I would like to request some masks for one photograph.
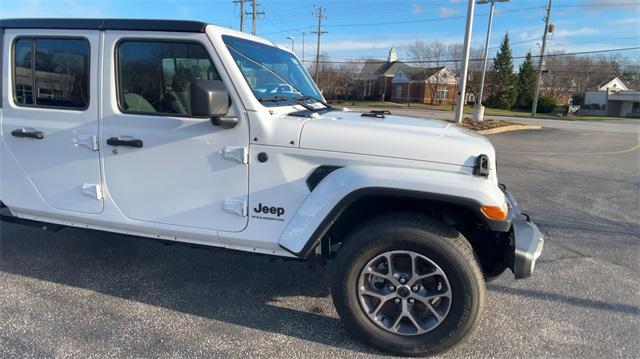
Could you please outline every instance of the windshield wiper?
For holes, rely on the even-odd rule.
[[[312,106],[311,106],[304,101],[306,101],[304,97],[300,97],[298,98],[294,98],[295,103],[303,107],[308,110],[313,112],[317,112],[318,110],[318,109]]]
[[[290,99],[289,97],[281,96],[274,96],[272,97],[258,98],[258,101],[261,102],[277,102],[286,101]]]
[[[293,98],[281,96],[275,96],[271,97],[259,98],[258,101],[262,103],[263,102],[274,102],[278,103],[278,102],[291,100],[297,104],[300,105],[306,109],[313,112],[317,112],[318,109],[315,108],[304,102],[305,100],[301,98]]]
[[[313,96],[305,95],[301,97],[295,99],[296,103],[300,104],[300,105],[304,106],[302,103],[305,101],[311,100],[315,100],[317,102],[321,104],[327,108],[332,108],[332,106],[318,98],[317,98]]]

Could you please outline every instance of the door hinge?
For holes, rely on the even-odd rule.
[[[238,215],[243,217],[247,217],[248,213],[247,202],[243,200],[233,199],[225,199],[223,208],[225,212]]]
[[[84,146],[92,150],[93,151],[98,151],[99,149],[99,145],[98,141],[97,136],[89,135],[85,135],[79,134],[74,137],[74,142],[75,146]]]
[[[89,196],[96,198],[98,200],[102,200],[103,198],[103,194],[101,186],[102,185],[85,183],[83,184],[82,185],[82,193]]]
[[[248,164],[249,156],[248,148],[239,146],[226,146],[223,151],[223,155],[225,159],[234,160],[242,164]]]

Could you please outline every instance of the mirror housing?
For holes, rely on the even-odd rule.
[[[216,80],[206,80],[199,79],[190,81],[189,87],[190,93],[190,99],[191,115],[199,117],[207,117],[211,119],[212,124],[228,128],[234,127],[238,122],[238,117],[224,117],[227,115],[230,105],[229,95],[223,82]]]

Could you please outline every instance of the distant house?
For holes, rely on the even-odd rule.
[[[391,82],[396,73],[400,70],[411,68],[406,64],[397,60],[397,50],[393,47],[389,52],[388,58],[386,62],[378,60],[366,60],[363,69],[356,79],[362,83],[362,97],[366,99],[386,101],[390,99],[391,89]]]
[[[617,77],[605,81],[599,85],[597,89],[586,91],[584,105],[579,112],[584,115],[603,115],[640,118],[640,91],[636,90],[631,90]]]
[[[417,68],[411,67],[397,71],[391,82],[393,89],[391,96],[391,100],[395,102],[408,102],[448,104],[455,103],[457,92],[457,86],[458,80],[456,74],[451,71],[446,67],[422,68]]]

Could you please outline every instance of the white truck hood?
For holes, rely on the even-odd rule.
[[[491,143],[484,137],[449,122],[415,118],[405,116],[387,115],[383,118],[362,117],[360,112],[342,111],[331,111],[305,122],[302,128],[300,138],[300,148],[331,151],[425,161],[473,167],[477,156],[485,153],[490,159],[491,168],[495,165],[495,151]]]

